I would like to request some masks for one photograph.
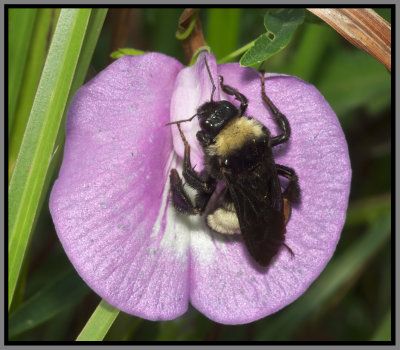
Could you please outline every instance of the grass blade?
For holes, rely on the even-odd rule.
[[[50,9],[38,9],[36,19],[32,31],[32,36],[23,77],[21,85],[22,87],[19,94],[18,101],[13,118],[13,126],[11,132],[9,144],[9,180],[11,177],[25,130],[36,92],[46,57],[48,47],[48,38],[51,33],[51,20],[54,10]],[[14,63],[10,61],[10,67]]]
[[[13,125],[14,115],[23,74],[29,48],[31,35],[37,12],[37,9],[23,9],[13,8],[15,9],[9,9],[8,15],[9,25],[8,43],[9,41],[8,60],[9,58],[8,69],[9,76],[8,83],[8,89],[9,93],[8,97],[8,135],[10,135]]]
[[[46,175],[51,158],[57,134],[64,111],[82,44],[91,11],[90,9],[63,9],[60,15],[47,58],[34,102],[9,187],[9,239],[8,256],[9,280],[8,301],[10,307],[27,245],[36,215]]]
[[[93,9],[91,13],[81,51],[76,68],[75,74],[71,84],[71,86],[67,100],[67,106],[68,106],[76,92],[83,83],[92,58],[95,47],[103,25],[105,17],[107,13],[107,9]],[[54,148],[53,158],[48,171],[48,174],[44,188],[47,190],[50,184],[49,182],[56,168],[63,153],[63,149],[65,136],[65,126],[64,128],[66,114],[67,110],[65,109],[61,125],[58,132]]]
[[[371,339],[371,341],[390,341],[392,340],[391,331],[391,311],[389,308],[389,310],[385,316],[381,324]]]
[[[123,312],[118,314],[118,316],[108,331],[106,337],[102,340],[107,341],[124,341],[133,340],[136,338],[133,338],[136,332],[143,322],[146,322],[142,318],[136,317]]]
[[[108,9],[94,9],[91,13],[85,36],[78,61],[68,98],[67,105],[68,105],[76,91],[82,84],[86,75],[102,26]],[[39,213],[44,202],[47,197],[46,195],[55,171],[58,167],[61,157],[65,134],[64,129],[64,122],[66,111],[65,111],[57,137],[56,146],[56,152],[53,152],[53,157],[48,169],[37,209]],[[15,293],[17,293],[19,288],[23,289],[24,283],[20,284],[18,283],[16,287],[17,289]],[[38,17],[40,16],[40,12],[48,9],[41,9],[39,12]],[[15,306],[14,299],[12,307]],[[22,295],[23,291],[18,294]],[[25,277],[20,276],[20,279]]]
[[[103,300],[102,300],[83,329],[79,335],[76,340],[79,341],[99,341],[103,340],[108,331],[119,314],[119,310],[113,307]]]
[[[78,302],[82,297],[90,292],[89,288],[80,278],[71,266],[69,271],[59,276],[40,291],[24,303],[10,317],[9,321],[8,334],[9,338],[13,337],[23,332],[31,329],[43,323]]]
[[[73,96],[78,89],[84,82],[85,77],[90,64],[95,47],[104,22],[105,17],[107,13],[107,9],[103,8],[98,8],[92,10],[88,24],[87,28],[86,35],[83,42],[81,52],[77,66],[74,79],[71,86],[70,93],[68,97],[68,102],[71,101]]]

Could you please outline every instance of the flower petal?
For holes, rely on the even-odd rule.
[[[169,170],[177,164],[173,151],[170,129],[164,126],[169,120],[170,101],[173,89],[173,82],[183,65],[174,59],[161,54],[152,53],[141,56],[126,56],[113,63],[78,91],[69,109],[67,120],[64,158],[60,173],[51,193],[50,208],[58,235],[68,256],[80,275],[92,289],[108,302],[123,311],[152,320],[172,319],[184,313],[188,305],[189,280],[188,253],[189,235],[176,234],[179,229],[179,222],[175,223],[173,212],[168,204],[169,188]]]
[[[241,237],[223,236],[209,231],[199,235],[191,235],[191,278],[190,301],[196,308],[214,321],[227,324],[240,324],[254,321],[275,312],[289,304],[301,295],[322,271],[334,253],[345,220],[351,177],[351,170],[346,140],[336,115],[316,88],[295,77],[268,73],[266,83],[266,93],[290,122],[292,133],[289,142],[274,148],[275,159],[276,163],[291,167],[297,172],[302,193],[301,204],[292,208],[292,214],[287,226],[286,242],[296,255],[292,258],[285,246],[281,249],[272,265],[263,269],[253,261],[247,252]],[[259,120],[271,130],[273,136],[279,132],[271,114],[261,99],[261,86],[260,73],[248,68],[242,68],[237,64],[226,64],[218,66],[218,73],[224,77],[224,83],[237,89],[249,99],[249,104],[246,114]],[[221,98],[230,100],[237,104],[231,96],[226,96],[222,93]]]
[[[214,96],[215,101],[219,101],[219,89],[216,60],[214,56],[204,51],[199,56],[195,65],[185,68],[179,73],[175,83],[175,87],[171,102],[171,121],[176,121],[191,118],[196,112],[198,107],[211,99],[212,85],[205,63],[206,58],[216,89]],[[191,146],[191,157],[192,165],[196,166],[196,170],[201,170],[203,167],[203,153],[199,144],[196,138],[196,132],[200,129],[197,116],[190,122],[181,123],[181,129]],[[176,125],[171,125],[172,129],[174,148],[177,154],[183,158],[184,152],[184,147]]]

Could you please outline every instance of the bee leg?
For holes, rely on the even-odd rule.
[[[276,163],[276,168],[279,175],[286,177],[289,181],[289,183],[287,187],[283,193],[283,197],[288,199],[291,203],[299,203],[301,195],[300,191],[300,187],[299,187],[297,174],[295,172],[292,168],[277,164]]]
[[[210,198],[216,187],[216,181],[211,177],[205,171],[200,174],[194,170],[191,164],[190,159],[190,148],[188,145],[185,149],[184,162],[182,174],[188,185],[189,185],[198,192],[195,198],[195,209],[200,212],[203,212]]]
[[[295,255],[291,248],[285,243],[283,243],[283,247],[284,245],[285,247],[289,252],[291,256],[291,258],[294,258]]]
[[[291,131],[289,123],[285,115],[282,114],[265,93],[265,79],[264,72],[262,72],[261,79],[261,86],[262,98],[269,108],[273,114],[276,122],[283,132],[279,135],[276,136],[271,139],[271,146],[273,147],[280,144],[285,142],[289,139]]]
[[[195,199],[195,206],[193,206],[191,200],[190,203],[194,214],[201,214],[204,210],[210,198],[216,187],[216,180],[209,176],[205,171],[201,174],[195,171],[191,164],[190,157],[190,147],[181,129],[179,124],[177,124],[181,137],[185,147],[184,156],[183,169],[182,174],[187,184],[197,191]],[[176,191],[182,198],[187,204],[189,199],[190,200],[186,193],[183,189],[183,185],[180,179],[177,173],[174,177],[178,176],[179,180],[179,184],[175,185]],[[174,181],[174,183],[178,183],[178,181]],[[173,187],[171,182],[171,188]]]
[[[284,241],[285,240],[279,240],[271,238],[270,237],[270,241],[272,245],[277,245],[281,246],[282,245],[287,249],[291,256],[293,258],[295,255],[293,251]]]
[[[243,115],[248,105],[248,100],[245,96],[235,89],[227,85],[223,85],[223,77],[219,75],[220,85],[221,87],[224,92],[229,95],[235,96],[236,100],[240,101],[240,108],[239,106],[240,116],[242,116]]]
[[[170,176],[171,197],[174,207],[181,213],[189,215],[194,215],[201,213],[194,207],[190,198],[184,189],[182,181],[176,169],[171,169]]]
[[[211,144],[213,139],[205,134],[203,131],[198,131],[196,135],[196,137],[198,141],[201,145],[204,148],[210,145]]]
[[[182,174],[187,183],[193,188],[198,191],[211,195],[214,191],[216,187],[216,182],[213,178],[208,175],[206,171],[201,174],[195,171],[191,164],[190,155],[190,146],[187,141],[181,129],[179,124],[177,124],[181,137],[185,147],[184,154],[184,158],[183,169]]]

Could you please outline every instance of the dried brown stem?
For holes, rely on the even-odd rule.
[[[186,39],[182,40],[183,50],[184,48],[185,57],[189,63],[194,53],[201,47],[206,45],[203,34],[202,29],[201,23],[199,19],[197,19],[194,28],[191,33]],[[185,32],[188,28],[194,15],[195,15],[198,9],[192,8],[188,8],[183,11],[178,23],[179,30],[181,33]]]
[[[383,63],[388,70],[391,71],[391,25],[371,9],[357,9],[347,8],[337,9],[327,8],[321,9],[309,8],[308,10],[318,16],[327,23],[346,39],[354,45],[362,49]]]

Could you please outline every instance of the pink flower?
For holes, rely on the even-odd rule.
[[[274,148],[275,162],[296,169],[302,194],[301,204],[293,207],[286,234],[286,243],[294,251],[294,258],[283,246],[273,264],[265,268],[258,266],[249,255],[240,236],[221,235],[210,231],[201,216],[184,216],[176,212],[169,199],[169,173],[172,168],[182,169],[183,145],[175,125],[164,126],[170,121],[190,118],[201,104],[210,100],[212,86],[201,54],[196,64],[186,68],[173,58],[157,53],[150,53],[140,56],[126,56],[113,63],[78,91],[70,106],[67,119],[64,161],[50,197],[50,209],[58,235],[69,258],[80,275],[91,288],[109,303],[122,311],[151,320],[169,320],[184,314],[190,303],[210,319],[225,324],[239,324],[251,322],[278,311],[299,297],[319,275],[333,255],[345,220],[350,184],[351,170],[346,141],[336,115],[315,87],[293,76],[267,74],[266,93],[290,122],[292,134],[289,142]],[[237,89],[250,100],[246,115],[256,118],[269,128],[273,136],[279,132],[268,110],[261,99],[260,73],[249,68],[242,68],[237,63],[217,65],[212,55],[206,55],[214,81],[218,83],[218,75],[224,76],[224,83]],[[197,170],[203,169],[202,151],[194,135],[200,126],[196,119],[180,125],[192,148],[191,159]],[[221,92],[218,86],[213,100],[227,99],[237,105],[237,101]]]

